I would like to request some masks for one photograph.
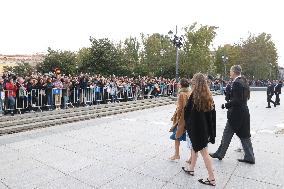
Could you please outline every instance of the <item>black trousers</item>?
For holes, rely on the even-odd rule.
[[[270,95],[268,96],[267,97],[268,107],[270,107],[270,103],[272,103],[274,106],[276,102],[272,101],[272,96]]]
[[[280,100],[279,95],[281,94],[276,93],[275,96],[276,94],[275,102],[278,106],[280,104]]]
[[[224,157],[229,146],[234,133],[233,129],[231,127],[228,122],[227,123],[224,130],[222,138],[221,143],[218,149],[215,153],[218,157],[224,158]],[[253,149],[251,141],[251,138],[240,138],[241,142],[244,152],[244,159],[250,161],[254,162],[255,160]]]

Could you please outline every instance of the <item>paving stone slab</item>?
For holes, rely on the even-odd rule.
[[[8,189],[8,187],[3,183],[2,182],[0,179],[0,189]]]
[[[137,167],[133,169],[134,172],[141,173],[141,174],[149,176],[153,178],[156,178],[165,182],[172,179],[174,175],[175,175],[180,172],[180,168],[181,166],[176,162],[171,161],[162,159],[160,157],[156,157]]]
[[[125,174],[113,180],[101,187],[99,188],[101,189],[118,188],[122,189],[123,188],[128,188],[143,189],[148,188],[155,189],[159,189],[164,185],[167,183],[158,179],[152,178],[142,174],[130,172],[126,172]]]
[[[234,170],[234,175],[241,177],[252,179],[259,181],[260,181],[277,185],[283,185],[284,187],[284,155],[273,154],[265,152],[261,152],[257,151],[258,152],[255,152],[256,159],[256,163],[255,165],[251,165],[242,163],[239,163],[235,171]]]
[[[103,160],[100,161],[105,162],[114,166],[115,167],[120,167],[129,170],[131,170],[139,166],[142,166],[153,158],[153,157],[142,154],[137,154],[130,152],[122,152],[124,153],[119,153],[119,154]]]
[[[206,179],[208,176],[208,174],[205,168],[204,164],[201,166],[197,166],[195,169],[194,176],[190,176],[180,169],[180,172],[172,178],[169,182],[175,185],[180,186],[180,188],[185,188],[196,189],[196,188],[200,189],[204,188],[208,188],[208,186],[205,186],[198,182],[198,179]],[[226,184],[230,178],[230,174],[226,174],[219,171],[215,171],[214,173],[216,178],[216,187],[213,188],[224,188]]]
[[[282,189],[283,187],[283,185],[276,185],[260,181],[261,180],[256,180],[245,178],[234,176],[232,176],[227,184],[225,188],[227,189],[234,188],[246,189],[247,188],[264,189]]]
[[[28,158],[21,157],[17,159],[4,164],[1,164],[0,169],[0,179],[4,179],[13,177],[18,174],[26,172],[33,169],[39,168],[39,167],[43,166],[43,164],[39,162]]]
[[[0,154],[1,156],[0,161],[0,165],[4,165],[17,160],[21,158],[22,156],[19,152],[13,149],[7,148],[7,147],[3,145],[4,146],[0,146]]]
[[[95,151],[96,149],[101,147],[101,145],[88,141],[81,141],[78,143],[65,145],[63,148],[63,149],[67,149],[66,150],[74,152],[78,154],[81,154],[86,152]]]
[[[80,140],[78,140],[75,138],[65,136],[61,134],[55,134],[51,135],[39,138],[42,140],[42,141],[50,144],[56,146],[64,146],[70,144],[74,144],[80,142]]]
[[[49,162],[46,164],[64,173],[67,174],[73,173],[72,172],[80,170],[93,164],[96,160],[91,159],[83,156],[78,155],[74,155],[76,156],[66,157],[60,161],[55,161]]]
[[[23,140],[21,141],[8,144],[6,144],[6,146],[13,149],[18,150],[25,148],[28,148],[36,145],[40,145],[44,143],[43,141],[36,139],[26,139],[28,140]]]
[[[65,176],[51,181],[47,183],[45,183],[37,187],[36,189],[92,189],[93,187],[82,182],[69,176]]]
[[[53,151],[56,147],[51,145],[47,143],[42,143],[42,144],[30,146],[26,148],[22,148],[18,150],[19,154],[20,154],[24,157],[26,157],[37,160],[40,160],[41,157],[39,157],[43,154],[44,157],[48,151]]]
[[[103,162],[97,161],[97,162],[88,167],[72,173],[70,175],[75,178],[94,187],[100,187],[106,184],[116,178],[118,178],[122,175],[125,174],[126,170],[118,167],[107,164]]]
[[[59,147],[53,147],[47,150],[43,149],[39,153],[33,154],[33,158],[36,160],[46,164],[63,161],[68,158],[74,158],[77,156],[74,152],[70,151],[67,150]]]
[[[283,147],[279,147],[279,144],[284,144],[284,135],[278,135],[267,133],[259,133],[261,134],[257,134],[253,139],[253,146],[255,150],[260,151],[273,153],[284,154],[284,149]]]
[[[64,174],[54,169],[50,168],[46,166],[42,166],[37,168],[26,171],[27,172],[19,173],[17,174],[12,177],[6,178],[2,180],[2,182],[11,188],[28,188],[26,189],[34,188],[42,183],[47,182],[56,178],[58,178],[64,176]]]

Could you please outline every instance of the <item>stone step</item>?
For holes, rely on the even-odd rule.
[[[118,109],[124,109],[124,107],[126,107],[131,106],[131,107],[135,106],[139,106],[147,104],[156,104],[161,102],[164,103],[170,102],[171,104],[171,101],[153,101],[151,102],[150,101],[146,102],[133,104],[121,104],[118,106],[114,106],[104,107],[93,109],[89,109],[82,111],[57,111],[59,113],[48,115],[50,114],[44,115],[38,115],[23,117],[20,119],[16,119],[7,121],[3,122],[5,121],[0,122],[0,128],[6,127],[9,126],[25,124],[29,122],[33,122],[49,120],[52,119],[52,120],[57,119],[61,117],[65,118],[67,117],[74,116],[78,116],[84,114],[89,114],[86,112],[90,112],[91,111],[92,113],[101,112],[110,111]]]
[[[80,121],[91,119],[94,119],[107,116],[124,113],[134,111],[166,105],[172,104],[174,102],[170,99],[166,99],[152,100],[148,99],[143,101],[136,101],[132,103],[119,103],[116,105],[106,105],[94,108],[81,108],[81,111],[65,111],[65,113],[36,116],[33,116],[15,120],[12,120],[8,122],[0,122],[0,135],[8,134],[13,133],[20,132],[33,129],[53,126],[63,124]],[[56,111],[59,112],[61,111]]]
[[[86,107],[72,108],[66,110],[62,110],[58,111],[59,110],[48,111],[31,113],[19,114],[20,115],[11,116],[9,115],[0,117],[0,123],[3,122],[19,119],[25,118],[42,116],[49,115],[53,115],[64,114],[70,112],[78,112],[87,111],[95,109],[102,109],[106,108],[111,107],[123,106],[133,104],[131,105],[145,103],[150,102],[161,101],[169,101],[172,99],[166,98],[159,98],[157,99],[150,99],[135,101],[131,101],[119,103],[111,104],[106,104],[90,106]]]
[[[143,109],[155,107],[164,105],[166,104],[158,104],[154,105],[146,105],[142,107],[134,107],[136,108],[131,107],[126,109],[123,110],[125,111],[118,110],[106,112],[102,112],[94,114],[86,114],[74,117],[70,117],[62,119],[47,120],[39,122],[31,123],[3,128],[0,129],[0,135],[12,133],[29,130],[37,128],[42,128],[52,126],[61,125],[59,124],[64,124],[72,122],[81,121],[89,119],[93,119],[107,116],[124,113],[132,111],[136,111],[138,109]],[[167,103],[170,104],[172,103]]]

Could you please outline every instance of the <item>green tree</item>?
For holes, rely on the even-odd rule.
[[[123,65],[123,55],[118,47],[112,42],[108,39],[107,38],[101,39],[96,39],[91,37],[90,39],[91,43],[90,51],[91,55],[90,61],[85,63],[84,67],[89,69],[90,72],[94,73],[98,73],[106,75],[116,74],[117,75],[122,75],[126,73],[127,71]]]
[[[19,76],[23,76],[22,77],[31,75],[32,73],[35,69],[28,63],[19,63],[19,64],[13,67],[13,69],[12,69],[15,74]]]
[[[13,72],[13,66],[3,66],[3,72]]]
[[[145,69],[143,70],[148,70],[149,75],[157,76],[159,75],[169,77],[174,77],[175,73],[175,49],[168,36],[160,35],[162,34],[155,33],[155,34],[144,36],[146,35],[142,35],[142,38],[143,50],[141,54],[141,63],[144,65]]]
[[[4,66],[3,68],[4,72],[11,72],[19,76],[23,77],[31,75],[34,70],[35,72],[35,68],[33,67],[28,63],[19,63],[15,66]]]
[[[223,46],[219,46],[215,54],[215,60],[214,64],[216,68],[216,73],[218,73],[220,75],[225,76],[225,80],[229,78],[229,70],[232,65],[237,65],[241,64],[240,57],[241,48],[239,45],[235,44],[233,45],[227,44]],[[226,57],[228,58],[226,61]],[[226,69],[226,74],[225,72]]]
[[[278,67],[278,57],[277,50],[270,34],[262,33],[258,36],[250,35],[247,40],[243,41],[241,44],[241,49],[240,60],[241,64],[243,67],[243,71],[246,76],[250,78],[259,79],[266,79],[270,77],[270,69],[272,70]],[[275,71],[271,72],[271,78],[276,78],[276,72]]]
[[[73,52],[69,51],[53,50],[50,48],[48,48],[48,54],[45,58],[43,62],[44,63],[39,64],[38,67],[39,71],[47,73],[48,72],[53,71],[57,68],[61,70],[61,73],[68,74],[74,74],[76,71],[76,54]]]
[[[123,56],[123,64],[125,64],[127,68],[130,72],[133,72],[135,67],[137,67],[139,64],[140,50],[140,46],[141,46],[137,38],[129,37],[130,38],[126,38],[124,41],[123,47],[121,48]]]
[[[76,61],[76,67],[75,65],[76,71],[77,73],[82,72],[88,72],[89,68],[88,65],[92,58],[91,49],[92,48],[84,48],[86,47],[82,48],[77,52]]]
[[[213,58],[212,53],[210,50],[210,46],[212,43],[216,35],[216,31],[217,27],[213,26],[202,25],[198,28],[197,23],[195,23],[190,26],[186,27],[185,26],[184,32],[185,30],[185,38],[184,49],[186,58],[185,59],[183,65],[184,63],[184,68],[188,74],[192,76],[194,73],[198,72],[209,73],[212,69]]]

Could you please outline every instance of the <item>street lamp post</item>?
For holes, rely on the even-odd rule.
[[[272,78],[271,77],[272,67],[272,63],[269,63],[270,67],[269,79],[271,80]]]
[[[275,66],[275,72],[277,81],[279,79],[278,70],[279,72],[278,67],[278,66]]]
[[[226,65],[228,61],[228,57],[223,55],[222,58],[222,59],[224,66],[224,79],[226,79],[226,71],[227,73],[226,69]]]
[[[167,33],[171,36],[171,40],[174,45],[176,48],[176,82],[180,81],[179,80],[179,72],[178,74],[179,66],[178,62],[179,60],[179,50],[183,44],[182,41],[182,37],[179,37],[177,34],[177,25],[176,28],[176,32],[174,36],[173,35],[172,37],[173,33],[171,30]]]
[[[76,67],[76,73],[78,76],[78,69],[79,67],[76,63],[75,69]]]

